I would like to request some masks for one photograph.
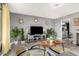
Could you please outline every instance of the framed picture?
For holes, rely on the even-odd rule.
[[[79,26],[79,17],[75,18],[74,19],[74,24],[75,26]]]

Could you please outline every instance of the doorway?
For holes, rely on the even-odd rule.
[[[70,30],[68,29],[70,29],[69,26],[69,22],[66,22],[62,23],[62,39],[68,39],[69,37]]]

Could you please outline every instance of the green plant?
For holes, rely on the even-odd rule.
[[[43,30],[43,34],[46,34],[45,30],[44,32]]]
[[[47,29],[47,38],[51,38],[56,39],[57,35],[57,34],[54,29],[50,28],[51,29]]]
[[[25,29],[21,28],[21,40],[24,41],[24,30]]]
[[[17,26],[13,28],[10,33],[11,37],[11,38],[16,39],[21,33],[20,28],[19,30]]]

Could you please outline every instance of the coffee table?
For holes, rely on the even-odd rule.
[[[62,46],[64,52],[64,42],[61,40],[55,39],[57,40],[44,40],[36,42],[35,45],[34,45],[29,49],[31,49],[36,46],[39,46],[39,48],[41,47],[45,48],[43,49],[44,51],[44,55],[45,57],[46,48],[48,48],[59,45],[63,45]]]
[[[41,41],[37,43],[41,46],[39,47],[43,47],[44,49],[44,55],[45,57],[46,48],[52,47],[55,46],[62,44],[63,52],[64,50],[64,42],[61,40],[51,40],[53,41],[47,40],[43,40],[45,41]]]

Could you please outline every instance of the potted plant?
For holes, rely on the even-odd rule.
[[[24,41],[24,30],[25,29],[21,28],[21,40]]]
[[[47,38],[52,39],[56,39],[57,35],[57,34],[54,29],[50,28],[51,29],[47,29]]]
[[[24,30],[25,29],[21,28],[21,39],[22,41],[20,42],[24,43],[25,42],[24,39]]]
[[[54,29],[50,28],[51,29],[47,29],[47,38],[50,42],[50,45],[52,45],[53,38],[54,39],[56,39],[57,35],[57,34]]]
[[[12,41],[15,41],[19,39],[18,37],[19,37],[21,33],[20,28],[19,30],[17,26],[12,29],[11,30],[10,35],[12,39]]]

